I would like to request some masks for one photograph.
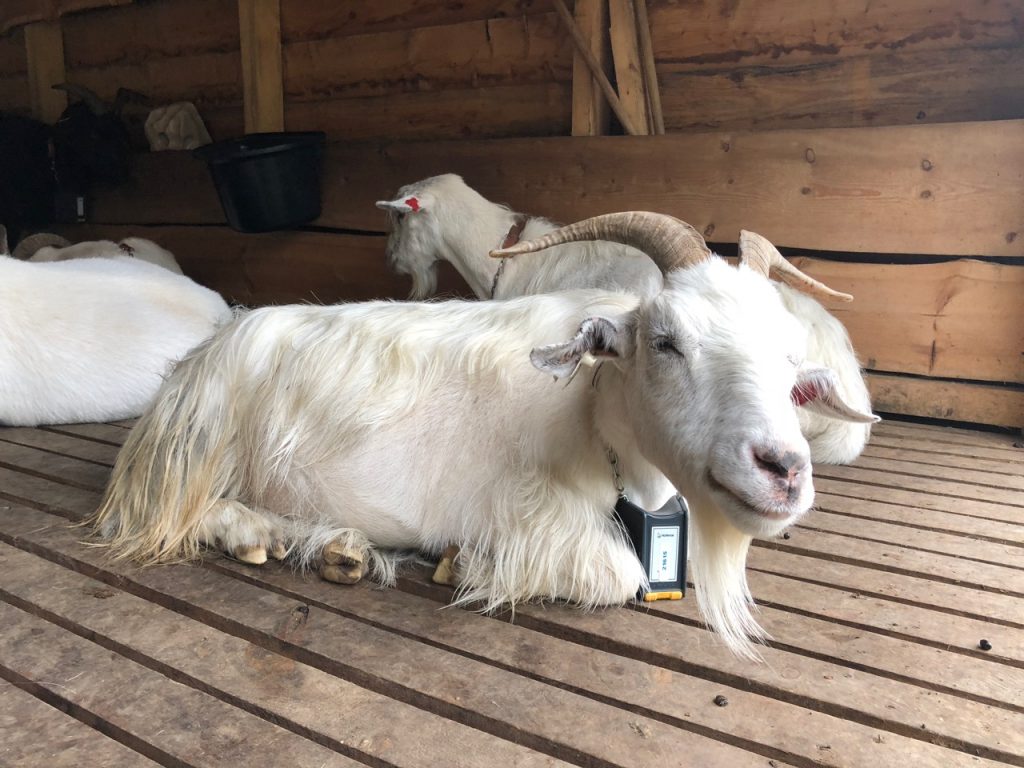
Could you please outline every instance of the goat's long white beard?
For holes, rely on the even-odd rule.
[[[693,580],[696,586],[698,606],[707,624],[718,633],[733,652],[746,658],[760,661],[761,657],[751,640],[764,641],[767,636],[755,619],[751,611],[753,600],[747,584],[745,569],[747,554],[752,538],[732,525],[710,497],[700,492],[692,492],[687,495],[691,510],[691,533],[693,540],[693,550],[691,558]]]
[[[437,262],[426,264],[417,263],[410,265],[409,274],[412,279],[412,287],[408,298],[415,301],[427,299],[437,291]]]

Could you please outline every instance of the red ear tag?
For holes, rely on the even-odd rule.
[[[818,390],[813,384],[807,383],[808,384],[794,386],[791,395],[792,399],[796,406],[801,406],[818,398],[819,394]]]
[[[405,200],[404,203],[411,208],[412,212],[419,212],[420,208],[418,200],[416,197],[410,197]]]

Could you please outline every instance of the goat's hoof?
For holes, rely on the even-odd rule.
[[[284,560],[288,552],[288,548],[282,540],[274,540],[271,545],[268,551],[269,556],[276,560]]]
[[[349,585],[359,582],[362,578],[365,572],[365,566],[362,562],[348,565],[341,564],[337,565],[326,564],[322,565],[320,571],[321,577],[325,580],[333,583]]]
[[[254,565],[263,565],[267,560],[267,551],[265,547],[257,545],[258,546],[239,546],[234,549],[231,554],[233,557],[241,562]]]
[[[358,548],[354,548],[339,539],[327,544],[324,548],[322,556],[324,562],[320,570],[322,578],[333,583],[346,584],[354,584],[361,580],[367,569],[363,551]]]
[[[460,551],[458,546],[452,545],[445,549],[432,577],[432,581],[437,584],[455,587],[458,586],[460,579],[455,563],[455,559]]]

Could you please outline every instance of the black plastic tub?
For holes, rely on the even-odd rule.
[[[320,174],[325,134],[321,132],[294,132],[290,133],[256,133],[200,147],[193,151],[195,156],[207,162],[229,225],[238,231],[252,233],[283,229],[306,223],[318,217],[321,211]]]

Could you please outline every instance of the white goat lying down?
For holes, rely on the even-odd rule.
[[[537,597],[560,597],[588,606],[623,603],[634,596],[645,574],[611,515],[617,496],[608,451],[616,453],[630,499],[651,508],[660,504],[678,487],[690,501],[696,545],[692,568],[703,615],[737,653],[753,653],[748,637],[761,632],[751,615],[743,563],[752,535],[773,535],[808,510],[814,500],[808,446],[799,429],[793,396],[834,417],[867,423],[875,419],[842,403],[832,372],[804,361],[805,335],[763,275],[745,265],[736,270],[709,252],[697,231],[673,218],[645,212],[600,216],[508,250],[520,254],[568,241],[602,239],[629,243],[649,253],[664,271],[662,291],[647,300],[618,292],[580,290],[494,302],[384,303],[263,308],[238,318],[182,362],[124,444],[94,525],[123,555],[146,563],[194,557],[204,542],[254,564],[283,555],[288,544],[300,565],[320,566],[326,579],[353,583],[367,573],[384,583],[393,578],[394,547],[439,552],[451,543],[460,546],[461,600],[482,601],[488,609]],[[599,375],[572,376],[588,352],[603,361]]]
[[[479,298],[504,298],[576,288],[623,289],[647,298],[661,290],[661,276],[656,266],[644,253],[617,243],[574,243],[557,246],[557,259],[536,255],[497,262],[486,255],[492,249],[551,232],[558,226],[545,218],[525,216],[484,198],[457,175],[447,173],[404,186],[393,200],[376,202],[390,215],[391,231],[387,248],[389,265],[398,273],[411,275],[413,283],[410,299],[423,299],[435,293],[437,260],[450,261]],[[870,397],[845,327],[819,303],[782,283],[774,284],[787,308],[804,325],[809,337],[807,357],[832,368],[837,374],[843,399],[861,411],[871,411]],[[870,424],[841,422],[802,407],[798,412],[803,432],[809,441],[814,462],[841,464],[852,462],[860,455],[870,435]],[[787,280],[786,263],[780,254],[772,263],[776,278]],[[848,300],[850,296],[829,291],[824,296]]]
[[[88,241],[72,244],[63,237],[47,233],[41,233],[24,238],[15,249],[13,256],[18,259],[39,262],[65,261],[75,259],[104,257],[108,258],[123,257],[132,257],[164,268],[179,275],[183,273],[173,254],[148,239],[134,237],[126,238],[117,243],[110,241]]]
[[[219,295],[168,269],[128,255],[111,243],[118,255],[45,262],[24,261],[0,254],[0,425],[16,426],[114,420],[138,416],[151,402],[170,366],[229,319],[232,313]]]

